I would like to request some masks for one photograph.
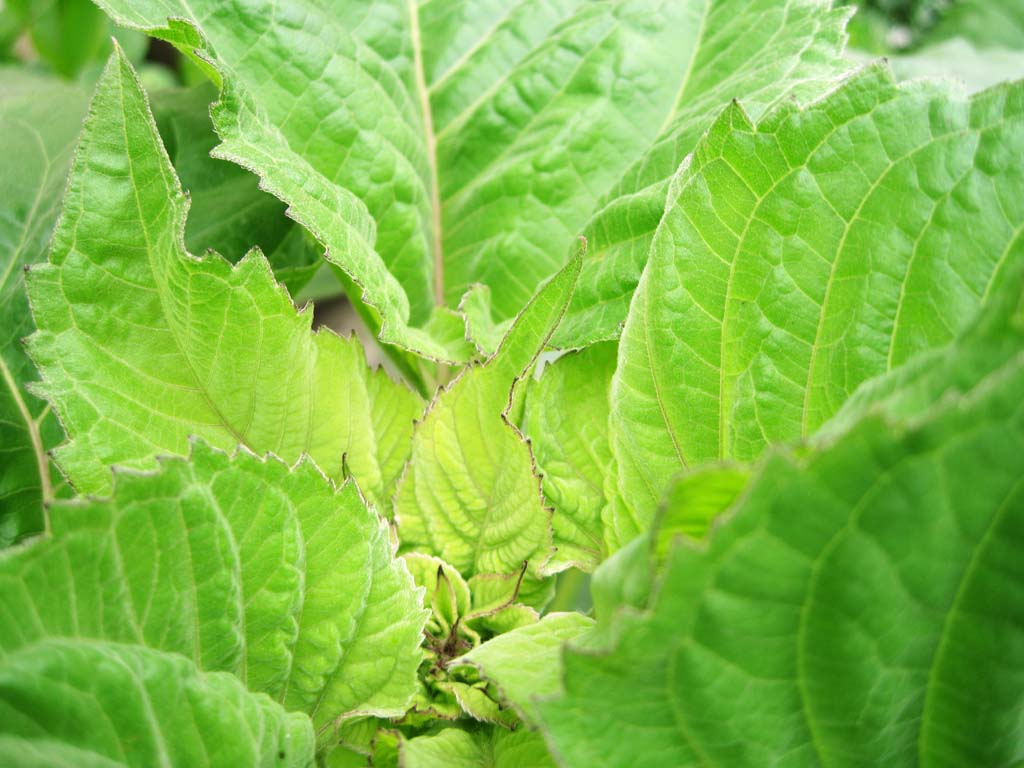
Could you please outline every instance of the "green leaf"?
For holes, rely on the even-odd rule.
[[[32,365],[22,348],[21,340],[33,331],[23,279],[24,266],[42,260],[58,213],[73,148],[88,103],[82,90],[52,79],[9,68],[0,69],[0,133],[4,138],[4,150],[0,157],[0,457],[0,548],[44,529],[42,502],[52,498],[62,479],[52,470],[45,452],[58,443],[62,434],[59,424],[44,403],[26,392],[25,384],[36,377]]]
[[[33,51],[57,73],[68,78],[78,77],[89,65],[101,63],[110,53],[111,25],[101,10],[88,0],[8,0],[5,4],[13,10],[31,42]]]
[[[284,203],[258,189],[258,180],[251,174],[233,164],[210,157],[210,153],[219,142],[210,122],[209,105],[217,92],[207,84],[199,87],[162,89],[152,93],[152,109],[164,144],[183,187],[191,199],[184,237],[187,249],[195,254],[213,250],[232,260],[237,260],[253,247],[259,248],[270,262],[276,278],[286,285],[293,296],[309,281],[322,263],[318,249],[309,244],[303,230],[286,217]]]
[[[54,404],[70,440],[54,452],[58,463],[80,493],[102,493],[110,488],[109,465],[151,469],[158,454],[184,454],[192,434],[226,450],[242,443],[257,453],[272,452],[290,462],[307,453],[333,479],[343,479],[347,466],[371,501],[386,509],[412,433],[412,420],[423,408],[418,396],[367,368],[360,344],[325,331],[310,333],[312,311],[297,312],[285,292],[276,284],[266,259],[254,250],[234,266],[213,253],[199,260],[187,254],[181,239],[187,203],[156,132],[147,102],[129,63],[118,53],[113,56],[98,87],[78,150],[49,262],[30,272],[29,289],[38,331],[30,340],[30,352],[43,377],[37,390]]]
[[[916,49],[911,52],[887,57],[894,73],[901,81],[930,77],[950,78],[963,83],[971,93],[976,93],[1024,73],[1024,50],[1008,50],[1000,48],[980,48],[959,37]],[[857,59],[862,58],[866,61],[875,57],[858,53],[850,54]],[[1024,40],[1019,48],[1024,49]]]
[[[234,672],[251,690],[265,692],[288,708],[309,713],[319,730],[350,715],[400,715],[414,694],[421,633],[426,614],[406,567],[394,558],[388,527],[365,505],[351,482],[337,492],[308,460],[291,469],[274,458],[260,459],[242,450],[233,458],[196,442],[191,459],[164,459],[157,474],[118,473],[112,500],[58,502],[51,511],[54,536],[0,557],[0,659],[47,638],[132,643],[187,656],[203,669]]]
[[[1024,0],[1001,0],[994,2],[987,0],[958,0],[946,9],[940,21],[929,33],[928,40],[939,40],[961,37],[981,48],[1001,48],[1024,50]]]
[[[222,673],[201,674],[193,663],[181,656],[135,646],[101,642],[45,639],[6,657],[0,669],[0,756],[13,757],[6,765],[138,766],[191,765],[313,766],[314,738],[309,719],[299,713],[288,714],[268,697],[248,693],[234,676]]]
[[[917,352],[949,342],[1024,251],[1024,173],[1017,161],[1024,148],[1024,84],[1002,86],[968,99],[941,83],[895,84],[885,65],[870,66],[826,98],[806,108],[785,105],[754,125],[737,105],[727,109],[678,175],[624,332],[612,392],[611,432],[626,513],[618,515],[618,539],[625,541],[648,524],[668,481],[683,468],[718,459],[751,460],[768,445],[808,436],[837,411],[859,384],[900,364]]]
[[[842,432],[798,452],[771,454],[726,522],[715,530],[704,547],[678,547],[649,617],[623,625],[616,650],[604,656],[567,653],[565,695],[539,707],[551,740],[566,766],[688,765],[741,767],[777,764],[914,766],[1015,765],[1024,749],[1019,723],[1024,715],[1024,567],[1024,326],[1018,282],[1014,314],[993,324],[988,347],[1015,351],[988,357],[982,372],[966,347],[949,352],[961,362],[938,373],[953,390],[930,408],[874,408]],[[955,382],[971,369],[971,388],[958,393]],[[906,380],[893,388],[910,393]],[[913,412],[907,421],[892,419]]]
[[[594,620],[577,613],[554,613],[546,616],[538,622],[500,635],[478,646],[449,664],[450,669],[468,666],[478,669],[483,676],[497,685],[503,699],[509,702],[526,722],[536,722],[536,702],[560,692],[562,679],[562,649],[566,642],[583,636],[593,628]]]
[[[216,152],[260,174],[265,187],[290,205],[293,214],[327,247],[328,257],[348,274],[385,341],[438,359],[464,353],[428,336],[423,327],[435,306],[456,306],[464,292],[478,282],[489,287],[496,322],[514,317],[539,282],[557,270],[576,236],[600,207],[649,187],[648,169],[663,182],[716,112],[740,88],[771,104],[802,83],[837,72],[845,11],[830,11],[830,0],[716,0],[583,2],[579,0],[431,0],[425,3],[348,1],[337,8],[289,0],[272,15],[259,8],[233,7],[229,13],[212,0],[162,2],[101,1],[118,23],[147,31],[210,63],[225,87],[214,121],[224,143]],[[739,22],[757,18],[756,35],[748,40]]]
[[[669,183],[680,163],[693,151],[722,108],[738,97],[754,120],[779,105],[796,99],[805,102],[834,87],[835,77],[848,71],[850,64],[842,56],[849,8],[833,8],[831,0],[707,0],[676,3],[691,23],[673,25],[667,43],[688,57],[685,77],[680,81],[674,104],[654,139],[602,195],[582,230],[590,245],[576,295],[553,343],[566,348],[618,337],[647,258],[651,242],[665,208]]]
[[[529,437],[542,475],[545,497],[555,510],[552,521],[556,562],[573,565],[589,571],[601,560],[603,548],[602,514],[606,504],[604,486],[610,473],[612,460],[608,434],[609,388],[616,362],[617,344],[608,343],[592,346],[582,351],[566,355],[544,367],[540,381],[528,390],[524,433]]]
[[[578,256],[541,288],[519,316],[495,355],[482,365],[467,368],[453,383],[439,393],[415,431],[411,455],[397,492],[396,510],[403,547],[436,554],[468,578],[481,574],[518,573],[527,560],[531,577],[539,576],[551,553],[550,511],[544,507],[532,453],[519,431],[507,418],[516,382],[527,374],[565,311],[581,264]]]
[[[434,768],[442,765],[450,768],[553,768],[554,764],[540,735],[522,728],[513,732],[495,725],[469,731],[456,728],[447,728],[436,734],[423,736],[401,741],[399,745],[400,765],[404,768]]]

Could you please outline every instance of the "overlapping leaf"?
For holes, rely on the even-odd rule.
[[[604,343],[562,357],[545,367],[540,381],[527,392],[524,432],[530,439],[542,474],[545,497],[555,509],[552,521],[556,561],[591,570],[600,560],[604,549],[602,515],[606,504],[604,487],[609,478],[612,458],[608,434],[609,393],[611,377],[616,363],[617,344]]]
[[[534,768],[548,768],[555,765],[540,735],[525,729],[512,731],[496,726],[486,726],[471,730],[449,728],[432,735],[426,735],[401,741],[398,746],[399,765],[403,768],[431,768],[442,765],[452,768],[519,768],[523,766]]]
[[[621,495],[627,509],[615,519],[622,542],[648,523],[668,479],[685,467],[720,458],[753,459],[766,445],[807,436],[834,414],[860,383],[900,364],[915,353],[948,342],[1002,279],[1011,263],[1024,257],[1024,175],[1018,159],[1024,148],[1024,85],[1003,85],[968,99],[941,82],[896,85],[885,65],[869,67],[826,98],[805,109],[786,105],[754,125],[737,105],[727,110],[679,173],[643,279],[632,304],[612,390],[612,431]]]
[[[23,282],[24,266],[43,259],[59,207],[74,144],[86,110],[87,96],[79,88],[12,69],[0,72],[0,133],[4,138],[4,150],[0,158],[0,375],[0,547],[43,529],[42,501],[51,498],[60,479],[44,453],[60,441],[61,429],[43,402],[28,394],[24,385],[36,376],[20,342],[33,329]]]
[[[151,104],[160,134],[182,186],[191,199],[184,237],[189,252],[200,254],[212,249],[231,260],[237,260],[253,247],[259,247],[273,268],[275,277],[287,287],[293,296],[308,282],[323,263],[319,253],[299,226],[286,217],[284,203],[258,189],[258,179],[237,165],[208,156],[219,141],[210,124],[209,105],[217,93],[210,84],[188,88],[169,88],[151,92]]]
[[[494,320],[513,318],[539,281],[555,272],[577,234],[598,208],[615,204],[617,209],[591,226],[595,236],[617,244],[637,233],[633,223],[663,203],[665,181],[716,112],[738,93],[749,93],[753,103],[766,105],[838,71],[844,11],[830,11],[830,0],[689,0],[669,3],[641,0],[537,2],[533,0],[431,0],[425,3],[288,0],[267,10],[243,3],[102,1],[119,23],[147,31],[211,62],[225,88],[214,120],[224,143],[217,153],[260,174],[264,186],[289,204],[292,214],[326,245],[329,257],[347,273],[384,340],[432,357],[450,359],[466,352],[427,328],[475,282],[489,286]],[[642,264],[635,251],[619,259],[594,258],[594,280],[585,302],[614,333]],[[613,301],[621,306],[616,320],[600,308]],[[627,199],[639,194],[635,215]]]
[[[595,621],[579,613],[552,613],[537,622],[498,636],[484,643],[457,659],[449,667],[455,669],[468,665],[478,669],[489,680],[497,685],[501,694],[527,722],[536,722],[535,702],[560,692],[562,679],[561,659],[564,644],[587,634],[593,627]]]
[[[746,766],[796,764],[913,766],[1014,765],[1024,750],[1020,723],[1024,710],[1024,568],[1024,316],[1018,281],[964,342],[909,373],[897,373],[875,385],[876,407],[808,450],[770,457],[728,519],[713,532],[706,548],[682,547],[676,551],[651,615],[623,625],[617,649],[607,656],[566,655],[566,695],[539,707],[557,753],[566,765],[609,766],[646,764]],[[948,391],[928,408],[920,395]]]
[[[308,453],[329,476],[340,479],[348,467],[370,499],[385,508],[422,402],[416,395],[367,368],[361,345],[326,332],[310,333],[311,311],[297,313],[261,254],[253,251],[234,266],[214,253],[200,260],[188,255],[181,241],[187,203],[161,144],[144,96],[127,60],[115,53],[98,87],[73,167],[62,218],[55,233],[50,261],[30,273],[29,290],[38,331],[30,340],[30,351],[44,379],[37,390],[53,402],[70,439],[55,452],[57,460],[79,492],[103,492],[110,487],[109,465],[152,468],[156,454],[185,453],[192,434],[229,450],[241,442],[256,452],[271,452],[291,462]]]
[[[190,459],[165,459],[156,474],[119,473],[112,500],[57,503],[51,511],[54,536],[9,553],[0,560],[0,667],[21,650],[54,637],[73,642],[98,640],[132,644],[182,654],[202,669],[233,672],[252,690],[267,693],[289,709],[308,713],[320,729],[339,719],[358,714],[400,715],[413,696],[425,611],[406,567],[394,559],[388,528],[362,501],[352,483],[337,492],[308,460],[291,470],[276,459],[261,460],[243,451],[232,458],[197,442]]]
[[[223,673],[202,674],[187,658],[138,646],[102,642],[47,639],[8,655],[0,666],[0,758],[5,766],[75,766],[79,768],[113,768],[120,765],[141,768],[158,765],[236,765],[311,768],[314,764],[314,737],[308,718],[298,713],[289,714],[264,695],[249,694],[235,676]]]
[[[674,35],[672,43],[686,49],[691,57],[671,112],[667,114],[656,138],[603,195],[583,230],[590,244],[577,295],[554,341],[567,347],[617,337],[648,255],[650,244],[665,207],[669,183],[679,164],[693,149],[723,107],[738,97],[755,120],[775,105],[795,99],[807,101],[832,87],[833,78],[850,67],[841,56],[846,37],[844,30],[849,8],[833,8],[829,0],[710,0],[699,3],[683,3],[701,15],[701,23],[688,25]]]
[[[550,511],[545,508],[531,450],[519,432],[507,419],[513,386],[529,370],[563,314],[571,296],[580,263],[578,256],[541,288],[515,322],[496,354],[482,365],[468,368],[446,389],[441,391],[416,429],[410,458],[396,495],[396,508],[403,547],[436,553],[465,576],[519,572],[528,560],[530,574],[537,576],[551,554]]]

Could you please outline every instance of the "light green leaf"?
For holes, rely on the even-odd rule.
[[[1024,51],[1024,0],[958,0],[945,10],[940,21],[929,33],[928,40],[939,40],[961,37],[981,48],[1004,48]]]
[[[219,142],[210,122],[209,103],[216,98],[216,91],[208,84],[190,88],[167,88],[152,93],[152,108],[161,137],[183,187],[191,200],[184,238],[187,249],[195,254],[213,250],[232,260],[237,260],[254,247],[261,249],[273,268],[275,277],[286,285],[293,296],[308,282],[322,263],[320,249],[314,247],[302,229],[285,216],[285,204],[258,189],[258,181],[253,175],[233,164],[212,158],[209,154]]]
[[[612,460],[608,434],[609,389],[616,362],[617,344],[607,343],[592,346],[582,351],[568,354],[545,366],[540,381],[528,390],[524,432],[530,440],[542,475],[545,498],[555,507],[552,522],[556,562],[574,565],[589,572],[601,560],[603,548],[602,515],[605,505],[604,485],[611,471]]]
[[[311,311],[297,312],[261,254],[253,251],[234,266],[213,253],[200,260],[188,255],[181,241],[187,203],[159,139],[145,97],[127,60],[115,53],[99,85],[82,136],[49,263],[32,270],[28,284],[38,331],[30,340],[30,352],[43,377],[38,389],[55,406],[70,440],[55,451],[56,460],[80,493],[102,493],[110,488],[109,465],[153,468],[156,454],[184,454],[192,434],[228,450],[241,443],[258,453],[270,451],[290,462],[309,454],[331,478],[342,479],[346,465],[370,499],[385,510],[422,404],[418,396],[367,368],[360,344],[325,331],[310,333]]]
[[[604,656],[567,653],[565,696],[539,706],[554,747],[567,766],[688,765],[741,767],[780,764],[850,766],[915,766],[1016,765],[1024,749],[1020,723],[1024,713],[1024,527],[1024,332],[1017,283],[1015,313],[989,336],[989,349],[1014,346],[1014,353],[989,356],[984,368],[968,357],[938,373],[952,385],[968,369],[974,384],[901,422],[891,420],[901,409],[872,410],[837,436],[793,454],[771,454],[728,521],[714,530],[705,547],[678,547],[650,616],[623,625],[616,650]]]
[[[442,765],[449,768],[553,768],[554,764],[540,735],[522,728],[513,732],[497,726],[487,726],[472,730],[448,728],[437,733],[399,741],[399,765],[403,768],[435,768]]]
[[[314,735],[308,718],[298,713],[288,714],[268,697],[248,693],[236,677],[223,673],[201,674],[192,662],[181,656],[135,646],[101,642],[45,639],[6,657],[0,669],[0,753],[14,759],[4,765],[91,766],[210,766],[225,765],[313,767]]]
[[[1004,81],[1024,76],[1024,50],[1013,51],[998,49],[979,49],[961,39],[954,39],[926,47],[905,55],[891,57],[890,62],[896,75],[902,80],[906,80],[924,77],[951,77],[964,83],[970,92],[978,92]],[[1024,39],[1020,48],[1024,49]]]
[[[778,105],[797,99],[804,102],[823,94],[850,65],[841,57],[849,8],[833,8],[831,0],[707,0],[673,3],[690,15],[688,23],[675,22],[667,43],[688,57],[684,78],[674,80],[678,87],[674,105],[647,147],[601,195],[582,231],[590,243],[579,286],[566,318],[553,340],[556,345],[569,347],[618,337],[634,290],[640,278],[656,228],[665,209],[669,183],[679,164],[690,154],[722,108],[735,98],[742,98],[745,109],[755,119]]]
[[[116,21],[163,38],[209,62],[225,89],[214,117],[223,144],[217,153],[254,171],[327,248],[329,258],[347,273],[384,340],[437,359],[465,353],[428,336],[423,327],[436,305],[456,306],[464,292],[477,282],[489,286],[495,322],[513,318],[538,283],[562,265],[572,242],[595,212],[615,200],[667,178],[718,109],[740,91],[769,104],[811,80],[837,72],[845,11],[832,11],[830,0],[681,0],[617,0],[604,2],[517,0],[346,1],[329,8],[313,0],[287,0],[272,13],[237,3],[228,8],[212,1],[101,0]],[[755,37],[740,33],[744,21],[757,18]],[[634,283],[641,264],[631,265]]]
[[[86,110],[87,97],[79,88],[48,78],[4,67],[0,72],[0,131],[5,149],[0,154],[0,457],[0,548],[44,528],[42,501],[52,498],[62,479],[51,468],[45,452],[58,443],[62,434],[59,424],[44,403],[26,392],[25,384],[36,377],[31,362],[22,350],[21,340],[33,331],[23,279],[24,266],[42,260],[58,213],[74,143]]]
[[[527,722],[537,722],[535,702],[558,693],[562,682],[562,652],[564,644],[588,633],[594,626],[594,620],[577,613],[554,613],[546,616],[538,622],[498,636],[482,644],[448,665],[450,669],[468,666],[479,670],[484,677],[497,685],[503,699],[507,700]]]
[[[362,501],[351,482],[337,492],[308,460],[291,469],[276,459],[262,460],[244,451],[232,458],[196,442],[191,459],[164,459],[157,474],[119,473],[111,501],[58,502],[51,511],[54,535],[0,557],[0,663],[20,649],[54,636],[72,641],[94,639],[137,644],[187,656],[203,669],[234,672],[251,690],[267,693],[290,709],[307,712],[320,730],[341,718],[362,714],[400,715],[414,693],[425,611],[406,567],[394,559],[388,528]]]
[[[837,411],[859,384],[900,364],[917,352],[949,342],[1004,276],[1010,263],[1024,256],[1024,171],[1017,160],[1024,149],[1024,84],[1002,86],[968,99],[942,83],[895,84],[884,64],[865,69],[823,100],[806,108],[785,105],[754,125],[737,105],[727,110],[678,174],[624,333],[612,393],[611,432],[626,513],[618,515],[619,540],[625,541],[648,524],[667,482],[682,468],[720,459],[751,460],[768,445],[808,436]]]
[[[682,474],[672,482],[661,504],[655,528],[655,550],[659,559],[663,561],[678,536],[684,536],[696,541],[703,538],[708,532],[716,518],[726,511],[740,496],[749,482],[751,471],[749,467],[742,465],[708,465]]]
[[[396,495],[396,508],[403,547],[430,552],[450,563],[467,578],[482,574],[518,573],[528,560],[530,575],[537,578],[551,553],[550,511],[544,507],[532,453],[518,429],[506,418],[512,403],[514,384],[528,372],[566,309],[580,265],[578,256],[543,286],[519,316],[495,355],[482,365],[470,367],[436,397],[422,421],[417,424],[411,455]]]

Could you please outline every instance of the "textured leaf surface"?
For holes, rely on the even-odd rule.
[[[822,93],[849,64],[840,56],[845,42],[844,26],[850,9],[832,8],[829,0],[710,0],[677,4],[692,16],[671,28],[670,44],[689,56],[671,111],[666,115],[653,141],[600,199],[583,230],[590,245],[576,296],[553,342],[570,347],[594,341],[617,338],[648,255],[650,243],[664,211],[669,182],[683,159],[692,151],[715,117],[730,101],[741,97],[748,112],[755,119],[775,105],[794,99],[807,100]]]
[[[752,766],[775,764],[913,766],[1016,765],[1023,754],[1024,676],[1024,482],[1024,324],[1018,283],[1012,312],[990,323],[985,360],[959,357],[940,374],[954,390],[931,409],[907,409],[919,414],[900,424],[900,408],[871,411],[837,437],[794,455],[771,455],[728,521],[713,532],[706,547],[677,549],[651,615],[624,627],[616,650],[605,657],[568,653],[566,664],[567,694],[540,708],[557,752],[568,765],[609,766],[638,764]],[[913,399],[914,385],[896,381],[887,385]],[[957,398],[957,382],[974,382]]]
[[[562,679],[562,651],[565,643],[585,635],[595,625],[593,620],[579,613],[554,613],[546,616],[538,622],[495,637],[455,660],[450,666],[454,668],[467,665],[477,668],[489,680],[497,685],[503,698],[513,705],[517,712],[529,722],[536,722],[535,702],[560,692]]]
[[[522,728],[513,732],[498,726],[489,726],[473,731],[467,731],[454,728],[446,729],[435,735],[423,736],[401,742],[399,746],[399,767],[404,768],[434,768],[442,765],[453,768],[520,768],[526,766],[533,768],[548,768],[554,764],[540,735]]]
[[[435,553],[468,578],[479,574],[519,572],[527,560],[531,575],[538,575],[551,550],[550,510],[545,509],[530,447],[508,419],[514,385],[529,370],[563,314],[571,296],[580,263],[577,257],[542,287],[520,315],[495,355],[482,365],[466,369],[447,389],[441,391],[416,429],[411,454],[395,500],[403,547]]]
[[[16,747],[22,759],[36,752],[40,765],[111,766],[197,765],[313,766],[314,738],[309,719],[299,713],[288,714],[266,696],[250,694],[234,676],[222,673],[201,674],[190,661],[180,656],[129,645],[47,639],[6,657],[0,671],[0,743]]]
[[[60,441],[61,429],[44,404],[25,390],[25,384],[36,376],[20,342],[33,331],[23,279],[24,266],[42,260],[57,216],[73,148],[88,101],[81,89],[50,79],[7,68],[0,70],[0,129],[5,149],[0,154],[0,547],[43,529],[42,501],[52,496],[59,480],[44,452]]]
[[[545,496],[555,509],[552,521],[556,561],[573,564],[590,571],[601,559],[603,547],[602,513],[605,506],[604,486],[610,474],[612,460],[608,434],[609,394],[611,377],[616,365],[617,344],[607,343],[592,346],[582,351],[566,355],[544,368],[541,380],[527,391],[524,432],[530,439],[542,475]]]
[[[60,502],[52,508],[53,537],[10,552],[0,560],[0,653],[3,659],[47,638],[116,641],[181,653],[203,669],[234,672],[252,690],[266,692],[289,708],[309,713],[319,728],[352,713],[400,714],[414,691],[421,630],[427,616],[406,567],[394,558],[387,526],[365,506],[352,483],[337,492],[308,460],[291,471],[277,459],[262,460],[243,451],[233,458],[196,442],[191,459],[166,459],[157,474],[119,473],[111,501]]]
[[[474,282],[489,286],[496,321],[513,318],[538,283],[562,265],[573,240],[597,208],[666,180],[717,110],[742,91],[767,105],[810,79],[831,76],[837,70],[843,12],[829,10],[829,0],[685,0],[669,3],[646,0],[583,2],[579,0],[451,0],[323,3],[289,0],[270,13],[244,3],[104,0],[103,5],[122,23],[168,39],[187,52],[200,48],[222,76],[225,90],[214,120],[224,143],[217,153],[261,174],[265,186],[289,204],[293,215],[313,232],[363,293],[385,340],[440,358],[456,352],[422,330],[434,305],[454,306]],[[633,285],[643,262],[631,264]]]
[[[311,311],[298,312],[276,282],[264,257],[253,251],[235,266],[213,253],[200,260],[188,255],[181,241],[187,203],[161,144],[144,96],[127,60],[115,53],[99,85],[82,135],[49,262],[30,273],[29,290],[38,331],[30,340],[30,351],[44,379],[38,390],[54,404],[70,440],[56,451],[57,461],[80,493],[102,493],[110,487],[109,465],[152,468],[155,454],[185,453],[192,434],[228,450],[241,443],[258,453],[270,451],[290,462],[308,453],[331,478],[342,479],[345,463],[372,501],[385,508],[412,432],[412,420],[422,407],[419,397],[367,368],[361,345],[328,332],[310,333]]]
[[[805,437],[833,415],[860,383],[905,361],[916,352],[949,342],[1006,272],[1008,264],[1024,256],[1024,176],[1018,160],[1024,147],[1024,85],[1005,85],[967,99],[940,82],[895,85],[887,68],[871,66],[813,107],[782,107],[754,126],[738,106],[728,109],[679,173],[624,333],[612,393],[612,432],[621,494],[631,513],[618,516],[623,541],[650,521],[661,491],[673,475],[685,467],[720,458],[753,459],[769,444]]]

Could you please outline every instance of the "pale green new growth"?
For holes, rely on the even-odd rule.
[[[260,253],[252,252],[235,266],[213,253],[199,260],[187,254],[181,242],[187,203],[161,144],[144,96],[128,61],[115,53],[100,82],[79,145],[49,263],[32,270],[28,284],[38,331],[30,340],[30,351],[44,379],[36,390],[50,400],[64,424],[70,442],[56,450],[56,460],[80,493],[102,493],[110,489],[109,465],[150,468],[159,454],[185,453],[194,434],[225,450],[242,443],[257,453],[272,452],[290,462],[309,454],[330,477],[341,481],[347,467],[370,499],[386,510],[421,403],[418,396],[367,367],[360,344],[325,331],[311,333],[312,311],[297,312]]]
[[[594,345],[579,352],[566,355],[545,367],[539,383],[531,387],[527,392],[524,432],[530,439],[543,479],[545,498],[555,507],[552,523],[556,562],[575,565],[585,570],[592,570],[601,559],[604,547],[602,517],[606,503],[604,487],[610,475],[612,462],[608,433],[608,401],[611,377],[615,368],[617,345],[606,343]]]
[[[805,108],[784,106],[754,126],[738,105],[727,109],[679,172],[624,332],[612,392],[612,441],[626,513],[616,516],[618,538],[625,542],[648,524],[671,476],[687,467],[720,459],[753,460],[767,445],[806,437],[837,411],[859,384],[902,363],[916,353],[949,342],[1003,277],[1008,263],[1024,255],[1024,173],[1018,160],[1024,150],[1024,85],[1004,85],[968,99],[944,83],[895,84],[886,66],[868,67],[821,101]]]
[[[514,384],[528,372],[567,307],[580,266],[579,256],[543,286],[519,316],[494,356],[482,365],[469,368],[437,396],[415,432],[411,454],[395,500],[402,546],[436,553],[465,576],[518,572],[527,561],[530,575],[538,576],[552,553],[550,512],[544,505],[530,447],[508,419]]]
[[[643,620],[623,623],[615,650],[608,655],[567,654],[565,696],[539,707],[554,747],[567,766],[622,766],[644,764],[742,767],[778,764],[988,766],[1016,764],[1020,759],[1024,663],[1024,547],[1021,526],[1024,492],[1024,321],[1019,280],[944,362],[908,375],[898,371],[875,386],[881,405],[819,445],[791,454],[772,454],[725,523],[714,530],[706,547],[677,548],[651,614]],[[919,395],[960,386],[964,393],[925,407]]]
[[[535,702],[558,693],[561,688],[563,643],[582,637],[592,629],[595,621],[578,613],[551,613],[536,623],[510,631],[483,644],[457,659],[450,667],[470,666],[479,669],[483,676],[497,685],[503,699],[509,702],[527,722],[536,723]]]
[[[355,714],[400,715],[414,693],[421,631],[427,616],[405,565],[394,558],[388,528],[362,501],[352,483],[337,492],[308,460],[291,470],[276,459],[262,460],[243,451],[233,458],[196,442],[190,458],[164,460],[157,474],[118,473],[112,500],[60,502],[51,510],[54,536],[0,555],[0,659],[48,638],[87,642],[100,640],[141,645],[186,656],[203,669],[234,672],[251,690],[265,692],[290,709],[309,713],[318,729]]]
[[[404,768],[435,768],[440,765],[449,768],[550,768],[555,768],[541,735],[522,728],[513,732],[499,726],[489,726],[471,731],[449,728],[435,735],[418,737],[399,743],[400,765]]]

